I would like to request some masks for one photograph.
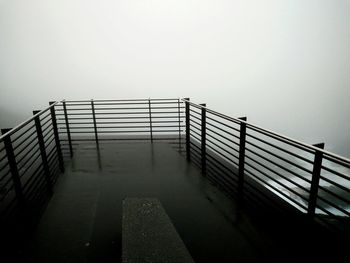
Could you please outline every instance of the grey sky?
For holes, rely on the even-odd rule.
[[[11,125],[30,115],[31,110],[45,106],[49,100],[66,98],[77,99],[102,98],[190,97],[196,102],[205,102],[212,108],[232,116],[246,115],[254,123],[310,143],[325,141],[327,149],[350,156],[349,120],[350,74],[350,1],[342,0],[237,0],[151,0],[147,1],[135,0],[0,0],[0,123],[2,127]]]

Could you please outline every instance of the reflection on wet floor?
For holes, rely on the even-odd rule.
[[[97,149],[95,143],[78,145],[72,160],[66,163],[66,172],[58,181],[54,194],[45,211],[30,243],[26,245],[22,257],[23,262],[117,262],[121,260],[122,202],[126,197],[154,197],[159,199],[195,262],[262,262],[280,260],[292,262],[301,256],[306,249],[301,235],[299,244],[294,241],[296,237],[289,236],[295,227],[288,222],[271,220],[267,214],[249,213],[202,176],[198,168],[187,162],[185,157],[172,145],[166,142],[156,142],[152,144],[145,142],[115,142],[101,143]],[[293,255],[285,256],[290,250],[294,251]],[[286,233],[281,233],[280,229],[284,229]]]

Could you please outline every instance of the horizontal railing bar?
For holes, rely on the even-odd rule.
[[[235,138],[239,139],[239,136],[238,136],[223,129],[207,121],[206,123],[211,126],[214,127],[219,130],[226,133],[231,136],[235,137]]]
[[[293,184],[303,190],[307,193],[309,193],[309,189],[295,182],[289,178],[277,172],[270,168],[258,161],[252,158],[248,155],[245,156],[245,157],[250,160],[259,165],[278,176]],[[273,181],[277,181],[280,182],[276,179],[273,179]],[[284,187],[286,187],[285,185]],[[248,163],[247,164],[248,166]]]
[[[148,114],[150,113],[146,111],[144,112],[102,112],[96,112],[95,115],[125,115]],[[162,112],[158,112],[152,111],[152,115],[157,114],[173,114],[184,113],[184,111],[177,112],[177,111]],[[88,115],[92,115],[92,113],[69,113],[66,115],[71,116],[79,116]],[[66,114],[55,114],[59,116],[63,116]]]
[[[57,150],[55,145],[53,148],[52,146],[52,149],[48,152],[50,153],[47,153],[48,160],[53,156],[57,156]]]
[[[57,162],[58,162],[57,154],[52,155],[49,159],[48,157],[48,163],[50,169],[53,165],[54,164]],[[54,158],[55,157],[57,158]]]
[[[320,178],[325,181],[345,191],[350,193],[350,189],[346,187],[345,187],[342,185],[323,176],[322,174],[320,177]]]
[[[88,112],[90,113],[67,113],[68,116],[74,116],[72,115],[77,116],[88,115],[92,115],[92,112]],[[57,113],[56,116],[65,116],[65,115],[64,113],[60,114],[62,113]],[[107,112],[106,114],[108,114]]]
[[[326,192],[331,195],[332,195],[338,199],[346,203],[350,204],[350,200],[346,199],[343,197],[333,192],[325,187],[324,187],[320,185],[319,184],[319,189],[320,189],[325,192]]]
[[[43,137],[45,141],[48,137],[49,137],[53,135],[54,135],[54,133],[53,129],[49,131],[45,134],[43,134],[44,136]]]
[[[327,203],[331,207],[336,209],[347,215],[349,218],[350,214],[350,213],[344,209],[333,203],[329,201],[321,196],[318,196],[318,199],[325,203]]]
[[[55,140],[54,135],[54,133],[51,137],[50,141],[46,140],[44,142],[47,148],[50,144],[51,146],[51,143]]]
[[[151,139],[148,137],[142,137],[138,138],[99,138],[99,141],[148,141]],[[160,138],[154,137],[153,140],[158,140],[160,141],[165,140],[169,141],[170,140],[177,140],[177,138],[175,137],[162,137]],[[88,141],[95,141],[95,139],[94,138],[86,139],[82,139],[74,138],[73,137],[72,142],[77,141],[83,141],[81,142]],[[69,140],[61,139],[61,141],[67,141]],[[64,144],[67,145],[69,144]]]
[[[318,205],[316,205],[316,208],[319,209],[327,214],[331,217],[338,220],[342,218],[341,217],[337,217],[336,215],[324,208]],[[327,222],[329,226],[330,225],[331,225],[329,222],[325,221],[322,222]],[[332,224],[333,227],[336,225]],[[319,219],[322,219],[320,216]]]
[[[132,131],[131,130],[129,131],[97,131],[100,133],[146,133],[149,131],[134,131],[136,130]],[[179,132],[179,130],[152,130],[152,132]],[[84,133],[93,133],[93,131],[91,132],[83,132],[85,131],[78,132],[74,132],[72,131],[69,133],[73,134],[71,133],[75,134]],[[59,133],[67,134],[67,132],[62,132],[62,131]],[[181,132],[183,131],[182,129]]]
[[[195,151],[193,150],[195,149],[190,149],[191,153],[191,157],[195,157],[198,158],[198,161],[201,162],[201,157],[199,153]]]
[[[197,155],[201,156],[201,153],[199,149],[195,148],[193,148],[189,149],[193,151],[197,153],[195,154],[199,154]]]
[[[11,185],[11,187],[9,187],[6,191],[2,193],[2,195],[0,199],[0,203],[1,202],[6,198],[9,193],[13,188],[15,186]],[[7,181],[6,184],[6,186],[4,184],[3,189],[4,189],[7,185]],[[8,180],[11,181],[11,180],[12,179]]]
[[[193,125],[193,123],[199,126],[200,128],[201,126],[201,124],[196,121],[195,121],[192,119],[190,119],[190,125]],[[197,128],[198,127],[194,126],[195,127]]]
[[[197,132],[197,131],[192,129],[192,126],[190,129],[190,132],[195,134],[199,136],[199,138],[201,138],[201,134]],[[191,135],[192,135],[192,134],[191,133]],[[200,141],[201,141],[201,140],[200,139]]]
[[[340,172],[334,170],[330,168],[323,165],[320,167],[324,170],[331,172],[331,173],[336,175],[346,180],[350,180],[350,177],[347,175]]]
[[[23,156],[22,157],[17,163],[18,165],[18,170],[20,170],[24,168],[33,157],[35,157],[35,156],[37,153],[39,157],[40,156],[39,149],[38,151],[33,153],[28,157],[28,154],[27,154]],[[26,160],[23,164],[21,163],[25,158]],[[30,153],[34,148],[27,152]],[[26,159],[27,158],[29,159]]]
[[[209,139],[206,140],[220,149],[226,152],[234,157],[238,159],[238,156],[234,155],[233,153],[228,151],[221,146],[216,143],[215,143]],[[238,153],[240,152],[238,150],[234,148],[229,148],[231,149]]]
[[[197,132],[201,132],[201,127],[193,126],[195,125],[190,125],[190,130],[194,128]]]
[[[194,134],[191,134],[191,138],[190,139],[193,137],[195,139],[200,143],[201,143],[201,136],[199,139],[198,137],[193,135]]]
[[[0,137],[0,142],[4,140],[3,139],[7,136],[10,136],[22,128],[35,119],[35,117],[40,116],[45,112],[47,111],[59,103],[60,102],[55,102],[48,107],[34,115],[32,117],[25,121],[21,123],[6,133],[1,136]]]
[[[197,157],[194,158],[190,161],[193,162],[198,168],[202,168],[201,167],[200,161],[196,159]]]
[[[4,173],[0,179],[0,182],[4,180],[6,177],[7,176],[10,174],[10,169],[8,170]]]
[[[4,158],[7,158],[7,156],[6,152],[2,158],[1,156],[0,162],[1,162],[6,159]]]
[[[134,123],[138,124],[141,123],[148,124],[151,122],[147,121],[126,121],[122,122],[95,122],[98,124],[129,124]],[[176,120],[177,121],[153,121],[152,119],[152,123],[183,123],[183,121],[180,121],[180,122]],[[73,124],[75,123],[71,123],[69,124]],[[90,123],[88,124],[92,124],[94,123]]]
[[[223,180],[223,182],[230,184],[230,185],[236,189],[238,185],[239,184],[235,181],[229,179],[233,179],[227,173],[220,171],[219,171],[214,167],[215,165],[214,163],[210,162],[207,163],[208,172],[211,173],[209,172],[216,174],[218,179]],[[208,175],[207,173],[206,175]]]
[[[32,129],[35,128],[35,124],[31,125],[33,126],[28,127],[25,131],[20,134],[15,138],[12,139],[12,143],[16,142],[18,140],[25,134]]]
[[[20,170],[24,168],[24,166],[20,169],[18,170],[22,172],[20,174],[20,178],[24,178],[23,177],[33,166],[35,162],[37,162],[40,157],[40,155],[36,156],[26,168],[22,171]],[[42,163],[41,163],[38,165],[42,165]]]
[[[46,118],[51,116],[51,115],[50,111],[49,113],[45,115],[45,116],[40,118],[40,120],[41,122],[45,120]]]
[[[350,169],[350,160],[344,160],[346,159],[340,156],[335,155],[335,154],[332,156],[331,157],[329,153],[325,153],[324,158],[325,159],[327,160],[335,163]]]
[[[268,137],[287,144],[302,150],[307,152],[313,154],[315,150],[314,151],[313,147],[306,145],[302,143],[299,143],[294,140],[284,136],[276,134],[277,133],[272,132],[268,132],[264,129],[260,128],[255,127],[257,126],[250,125],[249,126],[247,122],[247,128],[254,130],[256,132],[263,134]]]
[[[44,176],[39,176],[44,173],[44,168],[43,170],[42,165],[39,165],[36,169],[28,179],[26,183],[23,186],[23,194],[28,196],[29,197],[28,193],[30,193],[30,192],[37,181],[39,180],[39,182],[44,181]],[[34,181],[33,179],[34,177]]]
[[[91,129],[93,133],[94,131],[94,127],[73,127],[69,126],[70,131],[72,129]],[[67,130],[67,127],[60,127],[57,129],[61,131],[62,130]]]
[[[217,123],[218,123],[224,126],[230,128],[228,129],[232,129],[238,132],[239,132],[241,131],[237,128],[231,126],[215,119],[208,116],[207,115],[207,119],[214,121]]]
[[[200,156],[201,154],[201,149],[196,145],[192,142],[190,140],[190,144],[194,146],[196,148],[192,148],[190,149],[196,151]]]
[[[0,171],[1,171],[10,165],[7,164],[9,163],[5,163],[1,168],[0,166]]]
[[[190,140],[190,142],[189,140],[190,144],[197,148],[200,152],[201,150],[200,146],[197,145]]]
[[[6,182],[3,184],[1,186],[2,189],[6,188],[12,181],[11,187],[9,188],[13,187],[13,179],[10,177],[8,177]]]
[[[215,157],[210,154],[207,154],[207,158],[208,157],[211,159],[206,159],[209,161],[213,163],[213,161],[218,164],[215,165],[219,168],[220,166],[220,169],[224,172],[221,167],[225,168],[226,169],[226,173],[228,173],[228,175],[233,175],[238,176],[237,173],[234,172],[233,169],[228,167],[220,161],[215,158]],[[239,179],[231,177],[236,181],[239,181],[237,180]]]
[[[134,125],[136,126],[98,126],[97,129],[110,128],[117,129],[134,128],[145,128],[149,130],[149,126],[146,125],[142,126],[138,126]],[[171,128],[186,127],[183,125],[165,125],[161,126],[152,126],[152,128]],[[92,127],[68,127],[71,129],[95,129]],[[59,128],[59,130],[66,130],[66,127],[61,127],[63,128]],[[98,122],[97,124],[99,124]]]
[[[106,119],[149,119],[149,116],[131,116],[127,117],[96,117],[96,120],[101,119],[99,120]],[[152,116],[152,120],[154,118],[163,118],[170,119],[174,118],[178,119],[178,116]],[[93,118],[85,117],[82,117],[78,118],[69,118],[69,120],[90,120]],[[58,120],[65,120],[65,118],[58,118]],[[152,121],[153,123],[153,120]]]
[[[217,154],[221,156],[221,157],[226,159],[237,166],[238,168],[238,163],[232,159],[220,152],[216,149],[209,145],[206,145],[206,146]]]
[[[150,99],[94,99],[93,101],[97,103],[98,102],[133,102],[144,101],[148,102],[149,100],[154,101],[171,101],[178,100],[178,98],[152,98]],[[64,100],[68,103],[77,102],[91,102],[91,100]]]
[[[212,138],[217,141],[226,146],[230,149],[233,148],[231,149],[235,149],[231,146],[233,145],[230,145],[217,138],[212,135],[208,133],[206,135],[211,138]],[[228,140],[231,142],[233,141]]]
[[[32,149],[36,146],[34,145],[35,146],[32,145],[35,140],[36,142],[37,138],[38,137],[33,137],[28,143],[17,152],[15,152],[15,155],[16,157],[20,156],[30,145],[32,148]],[[27,154],[32,150],[30,150],[25,153]]]
[[[255,152],[247,147],[246,146],[246,151],[250,152],[255,155],[276,166],[297,177],[309,183],[311,183],[311,181],[303,177],[291,170],[283,166],[278,164],[270,159],[266,158],[266,157],[259,154]]]
[[[217,147],[221,150],[225,152],[233,157],[236,157],[234,158],[238,159],[238,156],[235,155],[231,152],[230,152],[214,142],[209,139],[207,139],[207,142],[209,142]]]
[[[306,158],[294,153],[283,148],[268,142],[261,139],[255,136],[248,133],[246,133],[247,136],[259,141],[270,146],[286,153],[291,155],[308,163],[312,164],[314,163],[310,160]]]
[[[190,108],[190,112],[194,113],[200,116],[201,116],[201,113],[194,110]]]
[[[304,209],[307,209],[307,207],[301,203],[298,202],[291,198],[287,195],[277,188],[271,185],[264,181],[260,178],[255,175],[250,171],[246,169],[245,170],[250,176],[259,181],[266,186],[263,187],[267,188],[268,187],[273,189],[280,194],[286,198],[290,201],[294,203],[298,206]],[[269,191],[272,193],[274,192]],[[280,196],[279,198],[281,198]]]
[[[300,169],[310,174],[312,174],[312,171],[310,171],[307,169],[299,165],[288,160],[284,158],[283,157],[271,152],[270,151],[263,148],[251,142],[247,141],[246,142],[247,144],[252,145],[252,146],[257,148],[262,151],[271,155],[283,161]]]
[[[33,142],[34,141],[32,141],[28,143],[29,138],[30,140],[31,138],[31,137],[37,133],[35,129],[31,134],[30,134],[24,139],[19,143],[18,144],[13,146],[14,151],[16,151],[21,146],[25,143],[27,143],[24,147],[25,148],[30,144]],[[35,140],[38,137],[34,137]],[[19,154],[17,153],[15,152],[15,154]]]
[[[265,192],[258,188],[253,184],[251,182],[247,181],[246,183],[245,181],[245,186],[248,186],[244,189],[248,191],[250,195],[252,194],[256,196],[257,198],[261,198],[261,197],[265,198],[266,202],[262,205],[266,206],[266,204],[272,206],[281,210],[281,209],[280,205],[276,199],[277,198],[273,198],[270,196]],[[259,184],[261,184],[260,183],[253,179],[253,180]],[[271,201],[271,203],[266,203],[269,201]],[[244,196],[248,196],[247,194]]]
[[[44,133],[45,128],[50,127],[51,124],[52,126],[52,122],[51,118],[49,119],[48,119],[45,123],[41,124],[41,126]],[[50,123],[47,127],[44,126],[47,124]]]
[[[192,118],[194,118],[200,121],[201,121],[201,118],[198,118],[198,117],[191,114],[189,114],[190,116],[191,118],[190,119],[190,121],[193,121],[193,119],[191,119]]]
[[[315,146],[311,145],[292,139],[288,137],[257,126],[258,125],[253,125],[244,120],[240,119],[233,118],[223,114],[213,111],[202,105],[198,105],[192,102],[191,102],[187,99],[180,99],[184,102],[188,102],[191,105],[201,109],[204,108],[206,109],[207,113],[211,113],[216,114],[219,116],[228,120],[230,120],[239,124],[242,123],[246,123],[247,127],[248,127],[261,133],[266,133],[264,134],[270,137],[277,138],[281,140],[288,141],[294,145],[291,145],[311,153],[313,153],[313,151],[318,151],[324,153],[329,158],[334,158],[342,161],[350,165],[350,159],[340,156],[323,149],[321,149]]]
[[[42,133],[44,137],[44,138],[48,138],[46,137],[50,135],[50,134],[54,134],[54,129],[52,125],[52,127],[48,126],[50,127],[47,127],[52,129],[47,129],[44,131]]]
[[[149,107],[124,107],[112,108],[108,107],[104,108],[100,108],[96,107],[95,110],[129,110],[146,109],[147,109],[148,111]],[[163,109],[179,109],[178,107],[172,106],[161,106],[159,107],[151,107],[152,110]],[[180,109],[184,109],[184,107],[182,106],[180,106]]]
[[[217,132],[209,128],[207,128],[205,129],[215,134],[228,141],[238,146],[239,146],[239,143],[236,142],[228,138],[221,134],[220,134]]]

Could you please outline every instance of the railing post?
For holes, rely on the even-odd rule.
[[[40,150],[41,157],[44,171],[46,183],[49,195],[53,193],[52,186],[50,171],[47,158],[46,149],[42,131],[41,123],[39,114],[38,115],[34,117],[34,118],[36,129],[38,142]],[[39,113],[40,112],[38,109],[37,111],[33,111],[33,115],[35,115]]]
[[[246,125],[247,117],[240,117],[242,118],[238,118],[243,121],[240,124],[240,134],[239,153],[239,158],[238,177],[238,194],[239,198],[243,198],[244,177],[244,173],[245,153],[246,133]]]
[[[54,106],[50,108],[51,116],[51,118],[53,129],[55,140],[57,154],[59,163],[59,167],[61,172],[64,172],[64,164],[62,152],[60,142],[58,131],[56,116],[55,112],[55,108]],[[49,102],[49,105],[51,105],[55,103],[56,102]]]
[[[67,133],[69,146],[71,158],[73,155],[73,151],[71,138],[69,124],[68,116],[67,112],[66,103],[67,102],[63,101],[63,106],[65,118],[66,126]]]
[[[318,150],[316,150],[314,159],[313,168],[312,178],[311,183],[309,199],[308,206],[308,214],[310,218],[314,218],[317,202],[318,191],[319,185],[320,177],[322,162],[323,156],[323,152]],[[318,143],[320,144],[316,144],[313,146],[320,148],[320,149],[324,149],[324,143]]]
[[[185,98],[185,108],[186,128],[186,157],[187,161],[190,161],[191,158],[190,153],[190,104],[189,102],[190,98]]]
[[[180,107],[180,98],[178,98],[178,104],[177,102],[178,108],[178,128],[179,144],[179,151],[180,153],[182,148],[181,143],[181,122]]]
[[[150,133],[151,141],[153,144],[153,135],[152,124],[152,120],[151,105],[151,101],[152,100],[148,99],[149,109],[149,113],[150,129]]]
[[[202,174],[205,175],[206,175],[206,104],[204,103],[202,104],[198,104],[204,107],[201,108],[201,158]]]
[[[23,191],[16,161],[13,148],[12,141],[10,136],[6,136],[5,138],[4,136],[4,144],[8,161],[9,166],[12,177],[13,182],[16,195],[19,205],[23,206],[25,202]],[[1,129],[2,134],[4,134],[11,130],[12,129]]]
[[[95,135],[95,139],[97,145],[99,143],[97,129],[96,117],[95,113],[94,102],[92,98],[91,100],[92,113],[93,119],[94,129]]]

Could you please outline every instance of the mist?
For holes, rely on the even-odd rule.
[[[342,0],[286,0],[282,1],[236,0],[148,0],[105,0],[101,1],[77,0],[0,0],[0,127],[4,128],[13,126],[31,115],[32,110],[41,109],[48,105],[48,101],[66,99],[97,99],[190,97],[195,103],[207,103],[207,107],[234,117],[247,116],[250,122],[311,144],[325,142],[325,148],[336,153],[350,157],[349,123],[350,103],[350,1]]]

